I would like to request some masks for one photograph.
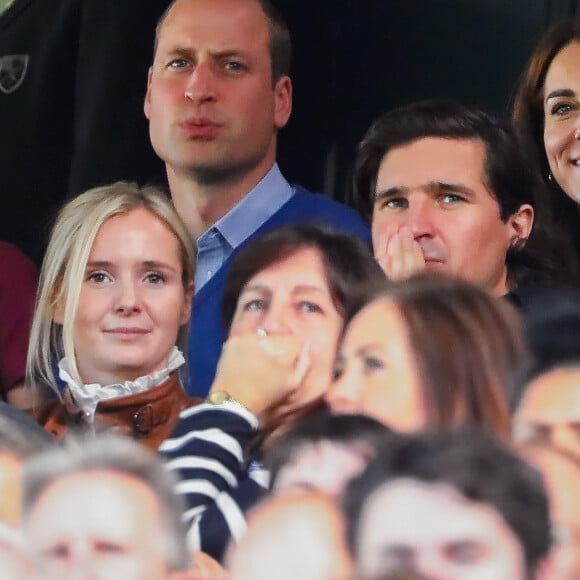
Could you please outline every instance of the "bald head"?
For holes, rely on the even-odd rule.
[[[234,547],[228,557],[232,580],[251,578],[255,580],[293,580],[297,578],[304,580],[325,580],[329,578],[348,578],[351,570],[351,564],[345,541],[342,514],[331,499],[321,494],[307,493],[267,499],[250,514],[248,532],[238,546]]]

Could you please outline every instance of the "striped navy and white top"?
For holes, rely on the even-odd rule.
[[[230,540],[238,541],[246,529],[245,512],[263,496],[268,486],[268,474],[258,462],[248,463],[243,451],[255,435],[258,425],[257,418],[236,402],[226,402],[218,406],[206,403],[184,410],[172,435],[160,446],[159,451],[167,461],[167,468],[178,473],[180,481],[175,491],[185,498],[187,508],[183,516],[188,528],[188,545],[191,550],[202,550],[221,562]]]

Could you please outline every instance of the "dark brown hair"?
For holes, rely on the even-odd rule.
[[[409,104],[390,111],[375,120],[359,144],[355,164],[354,183],[355,203],[362,216],[368,220],[372,219],[378,172],[383,158],[389,151],[426,137],[436,137],[454,140],[478,140],[485,146],[484,179],[498,205],[501,220],[505,223],[525,203],[534,208],[534,223],[529,238],[510,247],[506,256],[509,289],[524,285],[578,285],[577,257],[571,250],[568,240],[562,237],[554,226],[549,205],[545,199],[544,185],[523,154],[519,141],[511,126],[479,108],[447,100],[429,100]]]
[[[404,322],[409,346],[417,366],[422,388],[429,429],[442,430],[461,425],[478,426],[505,439],[510,433],[510,417],[506,390],[516,366],[524,352],[519,315],[510,304],[467,282],[453,278],[421,273],[378,294],[376,299],[394,302]]]
[[[571,42],[580,41],[580,20],[574,19],[567,19],[555,25],[543,36],[532,55],[518,87],[513,108],[513,119],[516,127],[530,152],[533,152],[533,158],[540,170],[542,175],[546,180],[550,170],[545,152],[543,137],[544,127],[544,115],[543,96],[545,79],[550,65],[559,52]]]
[[[529,160],[531,166],[536,168],[546,187],[546,191],[555,217],[576,241],[576,246],[580,240],[578,211],[576,202],[561,189],[554,179],[549,179],[550,169],[544,146],[544,86],[547,73],[554,59],[562,49],[573,42],[580,42],[580,19],[566,19],[549,29],[541,39],[531,57],[518,86],[514,102],[512,117],[524,151]]]
[[[323,262],[327,281],[334,304],[338,312],[343,314],[357,308],[367,300],[369,296],[386,287],[388,283],[383,272],[375,261],[370,250],[359,238],[322,226],[305,224],[283,227],[256,238],[242,248],[232,261],[227,277],[222,302],[222,321],[225,333],[229,332],[240,295],[248,281],[259,272],[270,266],[287,258],[304,249],[313,248],[319,251]]]

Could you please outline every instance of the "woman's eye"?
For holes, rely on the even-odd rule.
[[[145,279],[149,282],[155,284],[160,284],[165,281],[165,279],[164,275],[158,272],[151,272],[146,275]]]
[[[342,365],[338,366],[338,365],[333,368],[332,373],[331,379],[333,382],[339,380],[342,375],[343,375],[344,369]]]
[[[101,284],[105,282],[110,281],[110,279],[109,275],[103,272],[92,272],[87,276],[87,280],[93,282],[97,284]]]
[[[315,303],[308,301],[304,301],[300,303],[300,307],[301,311],[305,312],[314,313],[320,313],[322,312],[322,308],[318,305]]]
[[[265,300],[261,299],[254,299],[245,302],[243,306],[243,311],[257,311],[264,310],[267,305]]]
[[[573,105],[569,103],[556,103],[551,109],[550,111],[552,115],[560,116],[564,116],[570,112],[574,109]]]
[[[368,356],[364,358],[364,367],[366,371],[373,371],[383,369],[385,365],[384,365],[383,361],[376,357]]]

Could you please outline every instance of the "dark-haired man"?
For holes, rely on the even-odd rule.
[[[204,397],[213,378],[223,339],[223,331],[220,325],[220,304],[228,262],[232,254],[252,237],[279,226],[303,221],[321,221],[366,238],[369,232],[353,210],[289,184],[281,174],[276,163],[277,131],[287,123],[292,109],[292,87],[289,75],[291,43],[286,25],[268,0],[175,0],[162,17],[157,28],[155,55],[149,74],[145,106],[153,147],[165,163],[172,197],[176,207],[198,244],[196,291],[192,312],[193,326],[189,348],[190,392]]]
[[[399,568],[418,570],[429,577],[451,580],[529,580],[542,578],[547,568],[547,558],[551,545],[548,499],[539,473],[499,443],[477,432],[456,432],[433,437],[417,436],[387,441],[385,448],[380,448],[364,473],[347,487],[344,503],[347,520],[347,536],[359,571],[372,577]]]
[[[359,210],[372,221],[373,244],[376,257],[388,276],[395,279],[405,278],[414,272],[426,268],[452,274],[481,285],[499,296],[525,285],[575,283],[574,260],[547,224],[547,217],[539,206],[538,183],[523,157],[517,140],[511,128],[483,111],[448,101],[426,101],[405,106],[389,112],[375,121],[360,144],[356,163],[355,184]]]

